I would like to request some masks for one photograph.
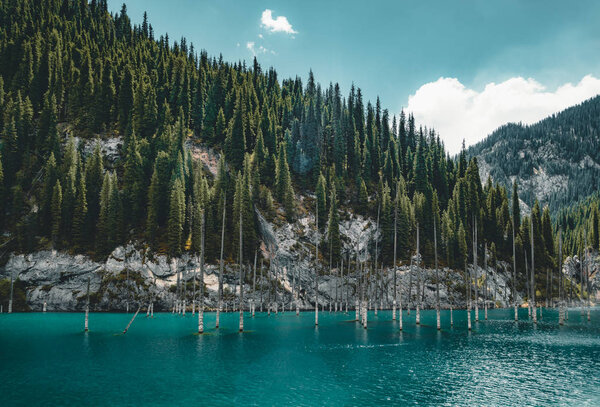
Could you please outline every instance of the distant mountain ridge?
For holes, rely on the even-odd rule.
[[[516,178],[519,187],[520,197],[526,205],[531,206],[535,199],[539,199],[542,205],[548,204],[551,210],[558,209],[573,204],[597,191],[600,180],[600,95],[556,113],[532,125],[507,124],[497,129],[484,140],[467,149],[468,156],[477,156],[482,181],[486,182],[488,177],[509,187]]]

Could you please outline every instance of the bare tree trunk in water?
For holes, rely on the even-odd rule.
[[[590,306],[591,308],[590,299],[590,292],[589,275],[590,277],[589,268],[589,251],[587,245],[587,232],[586,230],[585,237],[585,253],[586,263],[585,261],[586,266],[585,270],[586,272],[585,276],[585,280],[587,299],[587,321],[590,321]]]
[[[515,321],[518,321],[517,295],[516,284],[516,267],[515,236],[515,232],[514,215],[513,213],[512,222],[512,238],[513,260],[513,297],[514,311],[514,315]]]
[[[420,263],[419,230],[419,225],[417,222],[417,271],[418,275],[417,282],[417,293],[416,318],[416,324],[420,326],[420,311],[421,301],[420,288],[420,284],[422,284],[421,277]]]
[[[255,317],[255,305],[254,303],[256,283],[256,272],[257,254],[257,250],[255,250],[254,264],[253,267],[253,280],[252,297],[250,301],[251,303],[251,307],[252,317]]]
[[[220,258],[219,271],[218,294],[218,303],[216,313],[216,328],[219,328],[220,320],[220,313],[222,309],[223,285],[223,273],[224,263],[223,259],[224,249],[225,218],[226,214],[226,196],[224,193],[223,205],[222,224],[221,239]]]
[[[395,199],[394,216],[394,238],[393,269],[392,267],[393,273],[393,297],[392,320],[396,320],[397,291],[397,269],[396,271],[397,263],[397,199]]]
[[[196,294],[197,292],[196,288],[197,282],[197,269],[194,269],[193,276],[193,287],[192,306],[192,315],[195,315]]]
[[[475,284],[475,299],[474,297],[475,305],[475,322],[479,321],[478,294],[478,273],[477,250],[477,219],[478,218],[474,217],[474,230],[473,253],[473,265]]]
[[[203,333],[204,325],[203,316],[204,318],[204,257],[205,235],[205,213],[202,209],[201,234],[201,242],[200,265],[200,296],[198,308],[198,333]]]
[[[315,326],[318,326],[318,307],[319,309],[318,300],[318,265],[319,261],[318,254],[319,234],[318,217],[318,203],[317,201],[316,210],[316,232],[315,255]]]
[[[239,282],[240,286],[239,309],[239,332],[243,332],[244,327],[243,312],[244,312],[243,305],[243,275],[242,252],[243,247],[242,230],[243,226],[242,217],[242,212],[240,208],[239,231],[240,229],[239,236]]]
[[[533,226],[533,217],[530,222],[530,230],[531,252],[531,282],[532,304],[532,311],[533,321],[535,325],[537,322],[537,317],[535,297],[535,276],[534,249]]]
[[[356,283],[355,302],[355,321],[359,322],[359,290],[360,292],[360,301],[362,301],[362,290],[360,270],[359,263],[359,259],[358,248],[356,253],[355,270],[355,279]],[[360,316],[362,317],[362,313]]]
[[[332,239],[330,235],[330,247],[329,266],[329,278],[331,282],[332,276]],[[329,305],[329,312],[330,314],[332,309],[331,300],[332,295],[331,290],[331,286],[329,283],[329,288],[328,293],[329,297],[328,301]]]
[[[85,332],[89,332],[89,316],[90,296],[90,279],[88,276],[87,291],[87,298],[85,312],[85,321],[84,328]]]
[[[13,290],[14,284],[13,271],[11,271],[10,290],[10,294],[8,308],[8,312],[9,314],[12,313],[13,309],[13,294],[14,288]]]
[[[485,278],[484,283],[485,281],[484,288],[484,318],[487,322],[488,316],[488,282],[487,261],[487,241],[484,246],[484,259],[483,270]]]
[[[472,328],[471,321],[471,282],[472,278],[468,269],[468,265],[465,257],[465,276],[467,280],[468,278],[468,284],[466,284],[467,294],[467,321],[468,329],[470,332]]]
[[[436,286],[436,315],[437,329],[439,330],[441,329],[440,314],[440,307],[439,286],[439,275],[438,268],[437,245],[437,232],[436,225],[437,221],[436,218],[437,214],[434,214],[434,256],[435,264]]]
[[[123,334],[127,333],[127,332],[134,320],[137,316],[141,308],[141,304],[140,304],[136,312],[128,324],[123,332]]]
[[[378,243],[379,225],[380,213],[381,203],[379,203],[378,206],[377,218],[375,238],[375,254],[374,273],[375,285],[374,290],[375,288],[374,295],[375,299],[374,300],[374,315],[377,316],[377,296],[378,288],[377,284],[378,280]]]
[[[559,259],[558,265],[559,269],[559,325],[564,325],[565,315],[565,309],[563,296],[564,294],[563,286],[562,265],[562,229],[559,229],[558,233],[559,243],[558,241]]]
[[[531,297],[530,278],[528,265],[527,258],[527,252],[525,248],[524,249],[524,257],[526,276],[526,290],[528,297],[528,318],[531,318]]]

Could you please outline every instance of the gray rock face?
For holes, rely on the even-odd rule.
[[[186,283],[185,296],[190,307],[193,300],[194,279],[199,280],[199,264],[196,258],[186,254],[170,263],[166,256],[153,253],[141,243],[130,244],[116,248],[104,261],[95,261],[86,256],[54,251],[40,251],[28,254],[12,254],[4,267],[0,269],[0,278],[10,278],[11,274],[25,283],[27,301],[32,310],[40,311],[45,301],[49,311],[83,311],[87,300],[87,288],[89,280],[92,310],[124,310],[142,303],[144,307],[152,300],[156,310],[171,310],[174,304],[177,272]],[[322,235],[317,236],[312,215],[303,216],[293,223],[274,224],[267,221],[257,212],[260,234],[263,242],[261,246],[262,256],[270,260],[270,267],[263,267],[261,280],[261,262],[256,265],[256,290],[253,291],[253,269],[247,270],[244,285],[244,299],[246,309],[250,301],[259,304],[262,294],[263,304],[269,301],[295,308],[295,302],[302,309],[315,308],[315,279],[318,269],[318,303],[326,307],[331,301],[348,302],[352,306],[360,292],[358,264],[372,264],[370,257],[374,252],[375,222],[349,213],[340,223],[344,262],[330,269],[320,247],[319,262],[315,262],[315,245],[318,236],[321,242],[326,241]],[[397,293],[402,296],[402,305],[414,307],[419,299],[417,292],[417,281],[424,281],[419,291],[423,308],[433,308],[436,304],[436,270],[412,267],[408,258],[397,270]],[[484,301],[482,281],[488,279],[488,301],[499,306],[508,306],[513,302],[511,265],[499,262],[497,269],[478,267],[480,304]],[[444,268],[439,270],[440,304],[442,308],[465,306],[465,272]],[[393,269],[387,268],[375,272],[367,268],[368,282],[365,289],[370,299],[377,300],[378,306],[391,307],[394,295]],[[226,265],[224,273],[224,301],[228,309],[236,305],[240,290],[238,265]],[[205,306],[212,310],[217,306],[219,265],[205,265]],[[578,282],[579,259],[575,257],[564,260],[563,273]],[[592,288],[598,288],[600,282],[597,276],[598,263],[593,255],[593,261],[590,266]]]

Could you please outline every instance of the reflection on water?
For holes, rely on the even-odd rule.
[[[391,311],[379,311],[377,318],[370,312],[368,330],[349,320],[354,314],[320,312],[318,330],[314,326],[314,313],[308,312],[296,317],[295,312],[245,317],[245,333],[237,333],[238,313],[221,314],[221,329],[214,330],[214,314],[205,314],[206,335],[194,335],[198,319],[190,314],[186,317],[156,313],[154,319],[138,317],[126,335],[120,335],[131,314],[90,314],[90,333],[83,334],[83,314],[0,314],[0,404],[47,405],[85,404],[131,405],[136,404],[168,405],[181,404],[216,405],[396,405],[400,404],[445,405],[600,405],[600,310],[592,310],[592,322],[572,311],[566,326],[558,327],[558,312],[544,309],[544,317],[535,327],[527,319],[527,310],[521,310],[521,321],[513,322],[513,310],[494,310],[489,312],[489,320],[474,324],[472,333],[466,330],[466,312],[454,311],[454,327],[449,327],[449,312],[442,312],[442,330],[437,332],[434,311],[421,312],[421,326],[415,326],[415,315],[404,315],[403,331],[399,331],[398,321],[391,321]]]

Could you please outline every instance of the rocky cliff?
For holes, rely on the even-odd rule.
[[[187,255],[169,262],[166,256],[152,253],[144,244],[133,242],[124,247],[118,247],[103,261],[94,261],[86,256],[54,251],[42,251],[26,254],[11,254],[5,266],[0,269],[0,279],[19,279],[25,288],[26,301],[32,311],[40,311],[46,301],[48,311],[69,311],[84,310],[89,282],[91,308],[96,311],[121,311],[154,301],[156,310],[171,310],[176,297],[177,273],[186,284],[182,285],[189,307],[193,299],[194,280],[199,281],[200,264],[197,258]],[[262,295],[263,303],[276,301],[289,307],[297,301],[301,309],[314,308],[316,263],[314,218],[310,215],[299,218],[296,222],[276,224],[267,221],[257,212],[262,242],[262,255],[269,262],[256,262],[256,272],[253,266],[245,270],[244,299],[259,304]],[[348,215],[339,223],[343,242],[344,262],[330,269],[319,253],[318,300],[325,307],[337,298],[339,302],[348,300],[351,307],[358,295],[357,263],[371,264],[370,255],[376,231],[375,223],[360,216]],[[418,269],[408,261],[397,268],[397,284],[405,306],[410,294],[412,307],[417,304],[417,283],[421,270],[423,307],[435,307],[436,271],[431,269]],[[489,291],[488,299],[499,306],[505,306],[512,297],[510,268],[501,262],[497,269],[478,269],[481,286],[487,275]],[[464,274],[442,267],[438,272],[440,285],[440,301],[443,308],[464,306]],[[369,296],[381,306],[390,307],[393,299],[393,271],[388,268],[376,273],[368,270]],[[226,264],[224,274],[224,296],[227,309],[235,306],[240,290],[237,264]],[[205,305],[212,310],[217,306],[219,268],[217,264],[209,264],[205,266],[204,279],[206,290]]]

